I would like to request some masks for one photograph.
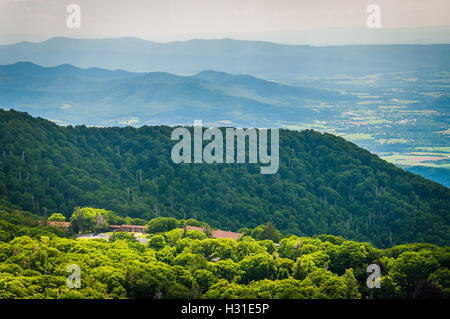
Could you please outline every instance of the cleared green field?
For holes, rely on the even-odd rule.
[[[426,151],[437,152],[450,153],[450,146],[440,146],[438,147],[415,147],[414,149]]]
[[[367,101],[360,101],[356,103],[359,105],[363,105],[372,104],[381,103],[381,101],[377,100],[369,100]]]
[[[380,139],[377,141],[381,144],[406,144],[412,142],[412,140],[408,140],[403,138],[391,138],[389,139]]]
[[[372,134],[362,133],[357,133],[353,134],[348,134],[341,136],[348,140],[369,140],[374,138],[370,135]]]
[[[397,103],[402,104],[411,104],[421,102],[418,100],[406,100],[400,99],[396,99],[391,101]]]
[[[436,155],[436,153],[418,152],[415,154],[411,153],[401,154],[396,154],[381,156],[381,158],[389,162],[397,165],[410,166],[420,166],[440,168],[450,168],[450,159],[447,154],[441,155]]]
[[[450,156],[450,154],[449,153],[437,152],[410,152],[405,154],[411,155],[428,156]]]
[[[380,109],[387,110],[403,108],[407,108],[407,106],[405,105],[381,105],[377,107]]]

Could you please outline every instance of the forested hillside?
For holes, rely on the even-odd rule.
[[[162,126],[131,128],[114,128],[60,127],[46,120],[32,117],[25,113],[0,110],[0,203],[5,207],[15,207],[42,215],[58,211],[69,217],[75,206],[90,206],[112,210],[122,216],[147,219],[159,216],[170,216],[187,219],[192,218],[208,222],[211,226],[234,231],[244,227],[252,227],[271,222],[282,232],[302,236],[320,234],[340,235],[348,239],[370,242],[381,248],[408,242],[424,242],[445,245],[450,243],[449,219],[450,203],[450,189],[404,171],[380,159],[376,156],[336,136],[310,131],[280,131],[280,169],[276,175],[261,175],[257,164],[174,164],[170,157],[171,147],[177,142],[169,140],[173,128]]]
[[[373,298],[379,299],[414,298],[448,298],[450,274],[448,269],[450,253],[449,248],[426,244],[407,244],[381,250],[370,244],[346,240],[341,237],[321,235],[314,238],[291,236],[281,239],[278,246],[264,235],[260,239],[262,225],[250,231],[248,235],[237,240],[209,237],[202,231],[177,228],[188,221],[163,218],[152,219],[148,224],[149,240],[145,246],[129,233],[114,232],[108,239],[72,239],[69,234],[52,227],[37,226],[37,217],[27,212],[0,210],[0,299],[21,298],[72,298],[149,298],[239,298],[348,299]],[[368,278],[367,267],[370,263],[380,266],[380,289],[368,289],[366,282]],[[72,289],[67,286],[68,266],[78,266],[80,273],[79,289]],[[96,213],[107,213],[99,208]]]

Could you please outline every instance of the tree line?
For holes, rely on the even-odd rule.
[[[76,240],[70,233],[54,227],[42,226],[37,223],[41,218],[26,212],[0,209],[0,298],[221,298],[322,298],[347,299],[376,298],[380,299],[445,298],[450,295],[450,248],[428,244],[404,244],[385,249],[379,249],[368,243],[347,240],[339,236],[321,235],[310,237],[283,235],[272,225],[268,224],[245,230],[244,236],[237,240],[209,237],[205,232],[180,228],[186,221],[169,218],[157,218],[147,222],[148,244],[142,244],[130,233],[113,233],[108,240],[102,239]],[[367,268],[369,264],[378,264],[381,270],[380,289],[368,289],[366,282],[368,277]],[[80,268],[81,289],[67,288],[67,267],[74,264]],[[267,238],[280,235],[278,244]],[[189,221],[198,225],[206,225],[198,221]],[[91,209],[84,212],[102,211]]]

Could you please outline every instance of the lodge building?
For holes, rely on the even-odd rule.
[[[109,225],[109,231],[126,232],[144,232],[145,226],[139,225],[128,225]],[[241,233],[225,231],[219,229],[217,230],[212,230],[211,235],[212,233],[212,238],[228,238],[236,240],[242,235]],[[70,227],[70,222],[51,221],[47,221],[46,225],[67,229]],[[201,227],[191,226],[186,226],[187,230],[195,230],[203,232],[205,230]],[[43,224],[45,223],[40,223]]]

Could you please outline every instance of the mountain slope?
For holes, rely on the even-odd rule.
[[[191,124],[196,119],[214,122],[225,120],[248,126],[272,124],[277,120],[305,119],[317,115],[305,104],[321,101],[339,101],[353,97],[324,90],[286,86],[256,78],[248,75],[234,75],[212,71],[205,71],[192,76],[180,76],[161,72],[143,73],[134,73],[122,71],[111,71],[97,68],[81,69],[66,64],[50,68],[41,67],[30,62],[21,62],[12,65],[0,66],[0,106],[29,112],[33,115],[45,117],[71,124],[115,125],[132,120],[137,121],[140,125],[148,123]]]
[[[27,61],[47,66],[53,66],[67,63],[86,68],[95,66],[110,69],[121,69],[138,72],[161,71],[180,74],[192,74],[207,69],[212,69],[230,73],[246,73],[254,75],[281,74],[297,76],[301,74],[371,73],[445,70],[449,70],[450,45],[366,45],[315,47],[303,45],[285,45],[266,42],[225,39],[211,40],[193,40],[181,42],[157,43],[134,38],[96,39],[77,39],[57,37],[40,43],[24,42],[0,46],[0,64],[10,64],[22,61]]]
[[[236,230],[242,227],[253,227],[271,221],[281,231],[299,235],[334,234],[361,241],[368,241],[380,247],[409,242],[426,242],[445,245],[450,243],[449,219],[450,203],[450,189],[407,172],[380,159],[376,156],[336,136],[309,131],[296,132],[284,130],[280,131],[280,169],[276,175],[261,175],[257,164],[174,164],[170,157],[170,151],[175,142],[170,140],[172,128],[164,126],[133,128],[112,128],[60,127],[46,120],[34,118],[22,112],[0,110],[0,203],[39,213],[62,212],[68,217],[76,206],[91,206],[114,210],[117,214],[148,219],[157,216],[200,219],[223,229]]]

